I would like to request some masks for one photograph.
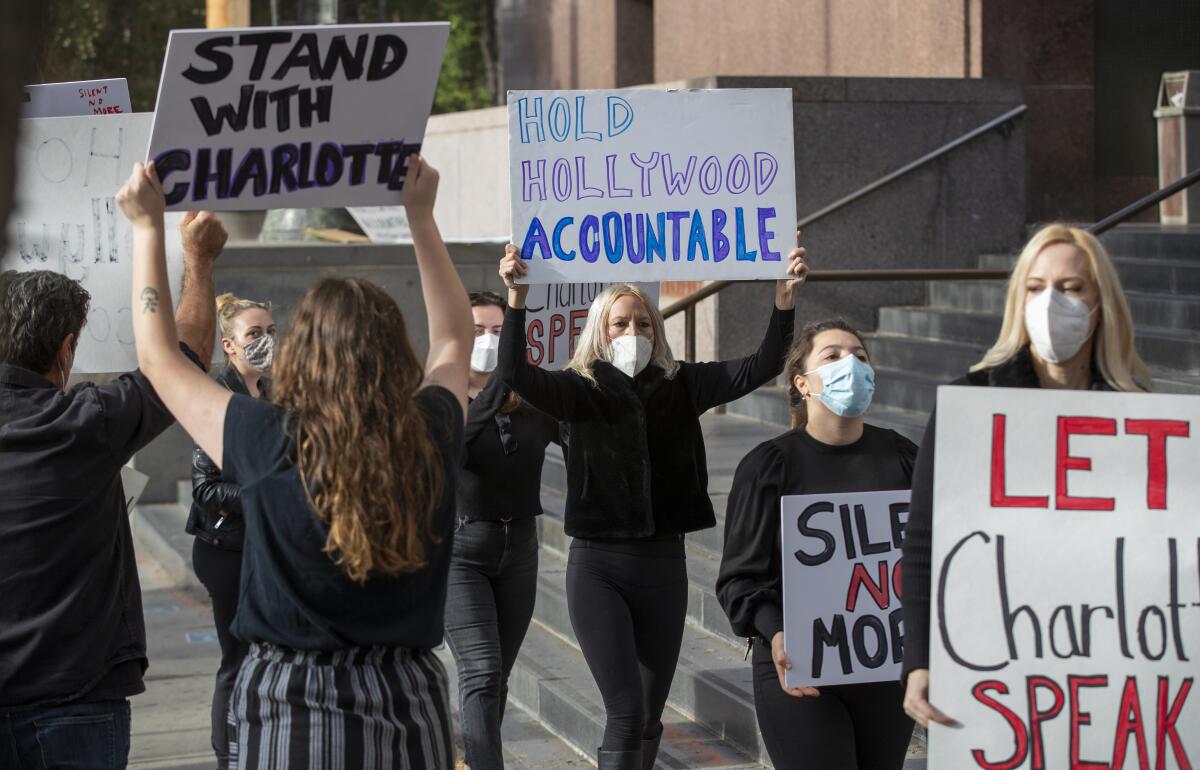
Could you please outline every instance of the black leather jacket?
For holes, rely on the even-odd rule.
[[[185,528],[187,532],[213,546],[229,550],[242,550],[244,535],[244,526],[240,487],[236,484],[222,479],[220,470],[208,455],[198,447],[194,445],[192,457],[192,472],[193,498]],[[216,381],[235,393],[249,394],[245,384],[234,366],[230,364],[216,377]],[[264,380],[262,384],[265,398],[268,383]]]

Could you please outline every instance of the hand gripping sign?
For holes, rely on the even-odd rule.
[[[1200,571],[1200,398],[1192,396],[942,387],[938,393],[933,530],[930,702],[960,723],[958,727],[931,726],[929,764],[935,770],[1051,768],[1186,768],[1200,766]]]
[[[513,239],[530,265],[528,283],[784,278],[796,223],[792,102],[790,89],[665,90],[633,89],[616,91],[510,91],[508,101]]]
[[[341,205],[395,205],[404,181],[408,156],[420,151],[449,31],[448,22],[410,24],[379,24],[172,31],[169,38],[148,157],[155,160],[170,210],[234,210]]]

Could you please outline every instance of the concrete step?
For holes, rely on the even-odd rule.
[[[1200,226],[1166,226],[1159,224],[1148,224],[1136,223],[1120,225],[1101,236],[1101,240],[1110,254],[1116,257],[1135,258],[1174,259],[1185,261],[1200,260]]]
[[[1169,329],[1200,329],[1200,295],[1178,295],[1126,289],[1126,296],[1136,326]],[[956,281],[952,282],[930,282],[928,286],[929,306],[925,310],[946,309],[987,314],[994,318],[997,332],[1003,312],[1006,293],[1006,284],[989,281]],[[892,319],[884,316],[918,308],[881,308],[879,330],[900,331],[900,329],[884,328]],[[943,336],[954,334],[953,328],[947,328]]]
[[[1200,294],[1200,259],[1195,260],[1152,258],[1134,258],[1116,257],[1114,263],[1120,276],[1123,288],[1127,291],[1138,291],[1185,296]],[[984,255],[979,258],[979,267],[993,269],[1011,269],[1016,257],[1012,255]]]
[[[173,583],[178,587],[198,591],[207,597],[206,591],[195,574],[191,560],[193,539],[184,529],[187,518],[187,508],[178,504],[143,504],[135,507],[130,519],[132,532],[137,550],[148,554],[162,566]]]

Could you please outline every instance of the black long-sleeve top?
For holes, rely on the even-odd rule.
[[[908,521],[906,525],[902,559],[903,583],[902,604],[905,615],[905,632],[903,676],[906,680],[910,671],[928,668],[931,624],[930,605],[932,563],[934,464],[937,415],[935,410],[930,416],[915,467]],[[1006,362],[990,368],[971,372],[949,384],[954,385],[1033,388],[1040,387],[1028,349],[1023,349]],[[1098,371],[1093,371],[1092,390],[1111,390]]]
[[[736,471],[728,498],[722,559],[716,585],[716,593],[735,633],[745,637],[759,636],[768,642],[783,628],[781,539],[781,497],[793,495],[894,490],[910,488],[917,446],[896,432],[867,424],[860,439],[850,444],[838,446],[821,443],[800,427],[761,444],[744,457]]]
[[[594,383],[573,370],[545,371],[527,363],[524,309],[507,309],[501,337],[496,377],[510,384],[526,401],[567,425],[570,441],[565,529],[573,537],[610,538],[640,538],[676,534],[714,526],[715,518],[707,490],[707,467],[699,416],[709,409],[744,396],[779,375],[792,338],[795,311],[775,309],[759,349],[746,358],[710,363],[680,363],[673,377],[653,363],[632,379],[604,360],[593,363]]]
[[[511,393],[511,388],[494,375],[478,396],[470,402],[464,436],[465,442],[464,464],[456,485],[457,509],[460,517],[473,521],[492,521],[527,518],[542,513],[540,498],[541,477],[547,444],[559,441],[559,425],[553,418],[526,404],[510,412],[501,412]]]

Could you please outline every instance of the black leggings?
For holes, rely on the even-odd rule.
[[[639,750],[643,738],[656,738],[678,659],[687,605],[687,580],[683,539],[607,541],[576,538],[571,545],[566,575],[568,604],[572,626],[602,697],[607,719],[601,748],[611,751]]]
[[[228,767],[230,736],[228,724],[228,709],[231,692],[242,662],[249,649],[248,644],[234,637],[230,629],[237,607],[239,593],[242,552],[222,549],[195,538],[193,550],[193,567],[197,576],[208,592],[212,601],[214,623],[221,652],[221,660],[216,676],[211,708],[212,744],[218,760],[218,768]]]
[[[819,687],[821,696],[798,698],[789,695],[781,689],[768,645],[756,638],[753,651],[754,693],[756,714],[762,736],[774,766],[791,770],[899,770],[903,767],[914,723],[902,710],[903,690],[898,682],[887,682]]]

